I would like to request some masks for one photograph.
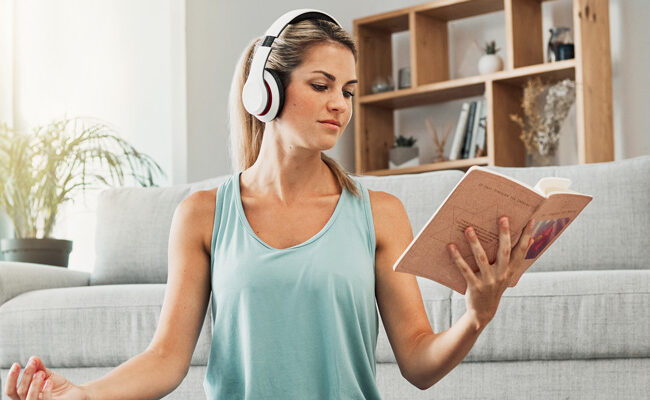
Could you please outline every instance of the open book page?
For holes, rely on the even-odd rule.
[[[464,234],[465,228],[470,225],[474,227],[490,263],[496,259],[499,232],[498,218],[504,215],[508,216],[510,221],[511,243],[514,246],[526,224],[545,198],[530,187],[510,178],[479,167],[471,167],[396,262],[393,269],[399,272],[407,272],[433,280],[464,294],[466,289],[466,281],[452,260],[446,247],[447,243],[454,243],[469,266],[475,271],[479,271],[470,246]]]
[[[546,201],[536,210],[531,218],[535,219],[532,236],[534,241],[524,258],[524,260],[519,269],[515,274],[509,286],[515,286],[518,281],[523,274],[551,245],[564,231],[593,198],[592,196],[581,194],[571,191],[571,193],[552,193]],[[513,246],[516,242],[512,242]]]

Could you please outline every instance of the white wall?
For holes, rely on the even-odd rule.
[[[187,3],[188,45],[188,114],[189,138],[188,151],[192,156],[188,166],[188,180],[193,181],[217,175],[231,173],[227,150],[227,99],[230,82],[236,61],[242,50],[253,37],[261,35],[272,22],[285,11],[295,8],[313,7],[332,13],[350,33],[353,19],[369,15],[422,3],[422,1],[404,1],[390,0],[379,2],[369,0],[351,1],[337,0],[325,3],[314,1],[280,0],[269,3],[261,1],[217,2],[202,0]],[[650,17],[650,3],[646,0],[610,0],[610,23],[612,54],[615,139],[615,159],[627,158],[650,153],[650,136],[645,134],[644,110],[650,102],[650,78],[646,72],[650,61],[650,35],[644,32]],[[494,38],[502,49],[500,54],[505,57],[505,37],[503,12],[469,18],[450,23],[451,56],[450,60],[452,77],[460,77],[476,74],[476,64],[480,53],[473,42],[481,44],[488,38]],[[417,136],[421,154],[421,161],[426,162],[433,157],[433,146],[424,125],[424,118],[431,115],[441,125],[448,121],[455,122],[460,102],[451,102],[435,106],[420,107],[398,112],[395,119],[396,132]],[[543,3],[544,43],[548,37],[548,27],[556,25],[572,25],[572,0],[557,0]],[[560,162],[568,164],[578,163],[575,136],[575,110],[568,117],[561,135]],[[337,159],[347,169],[354,170],[354,135],[352,121],[337,145],[327,153]],[[408,36],[399,33],[394,39],[394,56],[395,70],[408,64]]]
[[[163,186],[186,181],[185,120],[185,3],[181,0],[110,0],[59,0],[55,2],[40,0],[3,1],[3,10],[13,7],[13,75],[8,75],[3,67],[1,84],[7,82],[14,87],[12,104],[4,107],[2,117],[12,119],[15,128],[29,132],[32,127],[66,116],[86,116],[100,119],[115,127],[118,133],[137,149],[153,157],[168,175],[159,183]],[[91,270],[94,259],[94,226],[95,194],[91,194],[86,204],[79,200],[63,209],[52,237],[74,240],[74,247],[70,260],[70,268]],[[4,86],[0,102],[8,97]]]

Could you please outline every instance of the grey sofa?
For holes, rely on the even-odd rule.
[[[401,376],[382,324],[377,345],[377,380],[384,399],[483,399],[500,398],[523,399],[647,399],[650,386],[650,155],[612,162],[571,166],[526,168],[489,167],[531,185],[544,176],[561,176],[573,179],[573,189],[595,196],[593,201],[521,279],[517,286],[506,290],[494,320],[488,325],[465,360],[440,382],[424,392],[414,387]],[[92,274],[49,266],[7,262],[0,262],[0,376],[4,380],[13,361],[25,362],[36,354],[50,367],[78,384],[98,377],[146,348],[156,329],[165,289],[167,266],[167,242],[172,214],[177,204],[194,191],[218,186],[228,176],[224,176],[192,184],[163,188],[127,188],[103,190],[98,201],[96,247],[96,263]],[[370,189],[387,191],[399,197],[406,206],[415,235],[463,175],[462,171],[452,170],[386,177],[358,177]],[[465,311],[464,297],[434,282],[417,277],[434,332],[449,328]],[[209,308],[188,375],[168,399],[204,399],[202,384],[209,352],[211,315]]]

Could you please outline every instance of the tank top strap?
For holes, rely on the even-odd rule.
[[[232,175],[222,183],[217,189],[215,204],[215,208],[213,224],[213,228],[211,240],[211,264],[212,266],[212,257],[213,259],[218,234],[222,216],[227,210],[224,209],[224,199],[231,190],[232,182],[234,174]]]
[[[373,259],[375,255],[376,241],[373,216],[371,204],[369,196],[369,192],[366,186],[359,180],[355,177],[351,176],[350,177],[357,186],[361,194],[360,203],[363,209],[363,213],[362,214],[366,224],[368,230],[367,234],[368,240],[368,246],[372,253]]]

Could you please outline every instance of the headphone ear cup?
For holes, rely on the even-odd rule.
[[[276,118],[281,112],[284,105],[284,89],[278,73],[271,69],[265,69],[264,74],[264,81],[269,93],[269,98],[267,102],[267,112],[256,116],[261,122],[269,122]]]

